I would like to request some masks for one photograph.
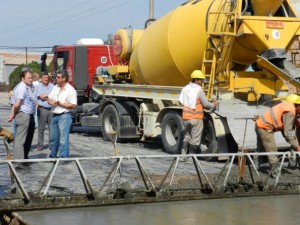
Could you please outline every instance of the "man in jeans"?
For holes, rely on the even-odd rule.
[[[50,129],[51,121],[52,117],[51,106],[47,101],[42,101],[40,97],[41,94],[44,94],[49,95],[52,90],[54,86],[52,83],[48,83],[50,82],[50,78],[47,72],[45,71],[41,73],[41,81],[37,86],[36,90],[36,94],[38,101],[38,108],[37,106],[38,114],[38,142],[37,151],[39,151],[43,150],[44,146],[44,133],[46,125],[47,123],[49,134],[50,137]]]
[[[51,158],[65,158],[69,157],[69,134],[72,121],[70,110],[75,109],[77,105],[77,93],[75,89],[68,83],[69,77],[67,71],[56,71],[56,84],[48,96],[45,94],[41,94],[40,97],[42,100],[46,100],[52,107],[52,112],[53,114],[51,122],[50,131],[50,146],[51,152],[49,156]]]

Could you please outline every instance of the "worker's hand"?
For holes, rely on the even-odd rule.
[[[214,108],[218,108],[216,107],[220,104],[219,103],[218,101],[214,101],[213,104],[214,104]]]
[[[254,121],[258,120],[260,117],[259,115],[254,115],[253,120]]]
[[[300,152],[300,146],[296,147],[295,151],[298,152]]]
[[[41,100],[46,101],[48,96],[46,95],[48,94],[43,93],[41,94],[39,95],[41,96],[38,96]]]
[[[14,140],[14,136],[11,132],[4,128],[2,128],[2,130],[0,132],[0,136],[4,136],[6,139],[8,143],[10,143]]]
[[[8,122],[14,121],[13,120],[15,116],[13,115],[15,114],[10,114],[8,117]]]
[[[57,101],[56,101],[52,99],[48,99],[48,103],[53,106],[57,106]]]

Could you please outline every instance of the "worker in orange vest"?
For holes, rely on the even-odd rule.
[[[267,152],[277,152],[276,141],[275,143],[274,132],[281,131],[284,137],[288,143],[290,143],[292,148],[296,151],[300,151],[300,147],[295,134],[295,127],[296,117],[300,112],[300,96],[295,94],[291,94],[287,96],[286,101],[280,103],[276,105],[266,112],[256,120],[256,124],[255,129],[257,136],[257,152],[261,152],[264,150]],[[268,161],[270,165],[271,171],[275,171],[270,176],[276,177],[279,171],[278,168],[278,159],[276,155],[268,155]]]
[[[206,98],[205,93],[202,88],[202,84],[205,78],[204,74],[199,70],[194,70],[191,74],[191,82],[183,88],[180,95],[179,100],[183,107],[182,115],[183,123],[185,127],[185,134],[183,142],[182,154],[196,154],[201,153],[200,145],[203,127],[204,108],[208,109],[212,109],[217,107],[218,103],[216,100],[212,103],[208,102]]]

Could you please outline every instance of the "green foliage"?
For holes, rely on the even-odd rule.
[[[32,61],[32,62],[26,65],[24,64],[19,65],[13,72],[12,71],[9,77],[9,86],[10,90],[14,90],[12,89],[20,82],[19,77],[23,67],[30,67],[32,69],[33,73],[38,73],[39,75],[41,70],[40,68],[40,64],[38,62],[34,61]]]

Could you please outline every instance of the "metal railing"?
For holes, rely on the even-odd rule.
[[[286,194],[299,194],[300,180],[299,153],[291,152],[282,152],[278,153],[246,153],[224,154],[179,155],[133,156],[98,157],[88,158],[52,159],[6,160],[0,161],[0,204],[1,210],[24,210],[86,206],[94,206],[118,204],[148,202],[215,198],[226,197]],[[268,155],[276,154],[279,159],[277,167],[278,172],[275,177],[266,159]],[[228,158],[224,161],[206,161],[214,157]],[[239,164],[241,159],[245,160],[243,171]],[[259,160],[260,165],[256,165]]]

